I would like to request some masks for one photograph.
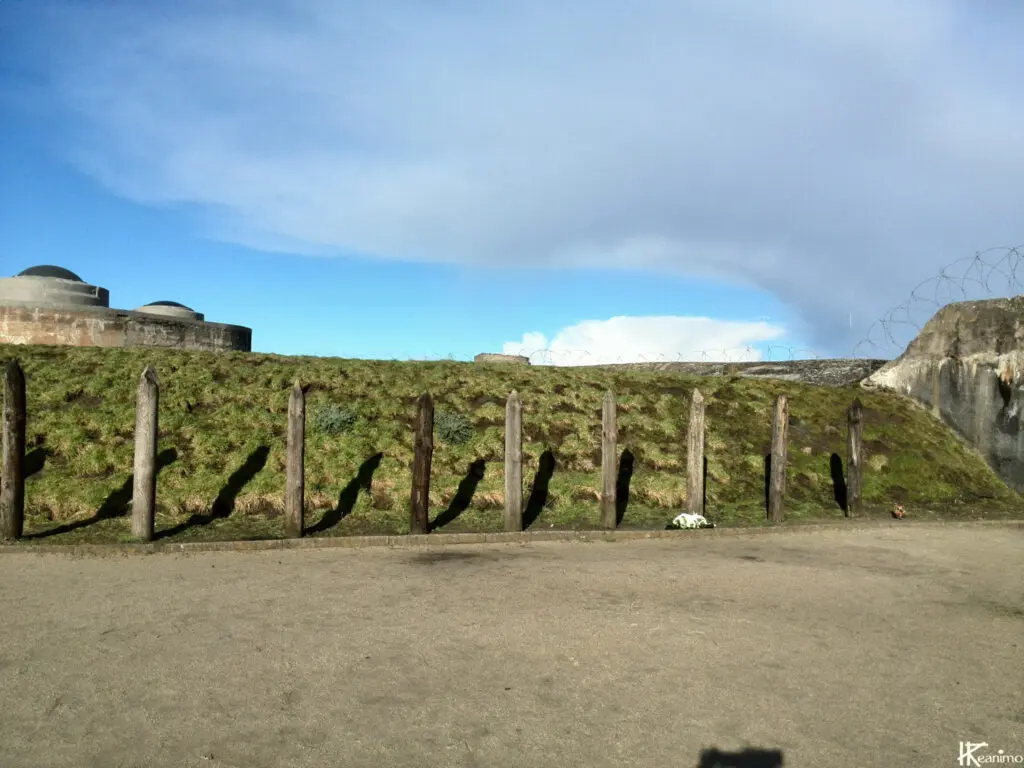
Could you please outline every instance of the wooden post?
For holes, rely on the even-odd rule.
[[[296,380],[290,393],[288,405],[288,420],[286,450],[286,475],[284,533],[286,538],[298,538],[303,535],[304,527],[304,455],[305,433],[305,396],[300,383]]]
[[[137,391],[131,531],[133,537],[144,542],[152,541],[154,532],[156,492],[156,458],[158,435],[159,384],[155,370],[148,365],[141,374]]]
[[[858,397],[853,402],[848,410],[848,434],[847,495],[846,516],[851,517],[860,514],[862,485],[862,460],[863,456],[862,445],[863,407]]]
[[[430,393],[423,393],[417,401],[418,410],[414,443],[414,454],[410,514],[410,534],[428,534],[429,516],[429,496],[430,478],[433,444],[434,406]]]
[[[617,525],[616,495],[617,487],[617,444],[616,403],[614,394],[609,390],[603,399],[602,418],[602,481],[601,504],[601,522],[603,527],[607,529],[615,529]]]
[[[692,395],[688,436],[688,457],[687,466],[688,478],[687,491],[688,513],[704,515],[704,448],[705,426],[705,401],[699,390],[695,388]]]
[[[26,440],[26,390],[24,374],[17,360],[10,360],[4,367],[4,393],[2,427],[2,470],[0,474],[0,539],[16,539],[22,537],[24,530],[24,502],[25,498],[24,463]]]
[[[518,393],[513,389],[508,398],[506,408],[504,477],[505,481],[505,530],[519,532],[523,530],[522,433],[522,404]]]
[[[787,443],[788,421],[788,401],[786,395],[778,395],[774,410],[772,430],[771,457],[771,473],[769,491],[769,497],[768,520],[773,523],[782,523],[784,512],[784,501],[786,481]]]

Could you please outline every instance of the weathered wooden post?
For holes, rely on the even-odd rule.
[[[157,471],[156,462],[158,431],[159,382],[155,370],[148,365],[141,374],[137,391],[131,531],[133,537],[144,542],[151,541],[154,533]]]
[[[24,502],[25,498],[24,463],[26,440],[26,390],[24,374],[17,360],[10,360],[4,367],[4,392],[2,430],[2,471],[0,475],[0,538],[19,539],[24,533]]]
[[[687,466],[688,478],[687,491],[688,513],[704,515],[704,448],[705,426],[705,401],[699,390],[695,388],[692,395],[688,436],[688,457]]]
[[[617,442],[616,403],[614,394],[609,390],[604,397],[602,411],[602,472],[601,517],[602,526],[607,529],[615,529],[617,525],[616,495],[617,489]]]
[[[410,534],[427,534],[429,529],[429,491],[433,444],[434,406],[430,393],[423,393],[417,401],[418,410],[414,443],[414,453],[410,513]]]
[[[300,538],[304,531],[304,456],[305,434],[305,396],[299,381],[296,380],[290,393],[288,405],[288,420],[286,450],[286,475],[284,533],[286,538]]]
[[[856,398],[848,409],[848,469],[846,517],[851,517],[860,514],[862,484],[862,460],[863,456],[862,443],[863,408],[859,398]]]
[[[784,501],[786,481],[787,444],[788,422],[788,401],[786,395],[779,395],[776,401],[773,417],[771,451],[771,471],[769,491],[769,497],[768,520],[773,523],[782,522],[784,513]]]
[[[513,390],[508,397],[506,408],[504,477],[505,481],[505,530],[518,532],[523,530],[522,435],[522,404],[517,391]]]

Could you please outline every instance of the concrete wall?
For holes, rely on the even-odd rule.
[[[858,359],[816,359],[808,360],[738,362],[733,363],[713,362],[659,362],[610,364],[578,367],[619,368],[672,372],[692,376],[732,376],[786,380],[821,386],[839,387],[857,384],[886,364],[886,360]],[[518,364],[531,364],[528,357],[490,353],[482,353],[475,356],[474,362],[500,362]]]
[[[47,344],[81,346],[122,347],[148,346],[201,350],[251,350],[251,329],[241,326],[193,321],[143,313],[101,308],[65,309],[46,309],[0,305],[0,343],[17,344]]]
[[[1024,297],[1009,299],[954,303],[940,309],[900,357],[884,366],[864,382],[865,387],[886,389],[911,397],[950,427],[978,451],[1003,481],[1019,492],[1024,492],[1024,433],[1021,429],[1020,416],[1024,401]]]
[[[803,360],[743,362],[726,363],[718,362],[690,362],[634,363],[599,366],[605,368],[624,368],[670,372],[693,376],[732,376],[786,380],[821,386],[840,387],[859,383],[887,363],[883,360],[859,359],[813,359]]]
[[[474,362],[481,363],[500,363],[526,365],[530,365],[530,361],[528,357],[517,355],[509,355],[497,353],[479,353],[474,358]]]

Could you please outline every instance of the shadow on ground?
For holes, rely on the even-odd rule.
[[[373,475],[379,466],[384,456],[383,452],[378,452],[363,462],[359,468],[356,475],[345,487],[340,493],[337,505],[334,509],[328,510],[318,522],[304,529],[304,534],[314,534],[324,532],[343,521],[354,509],[360,490],[369,491],[371,487]]]
[[[208,525],[216,520],[228,518],[233,511],[237,497],[244,486],[264,467],[270,450],[268,446],[259,446],[250,454],[246,460],[229,478],[227,482],[214,501],[209,514],[193,514],[184,522],[155,533],[154,539],[168,538],[179,534],[191,528]]]
[[[621,455],[618,467],[616,483],[616,526],[622,524],[628,504],[629,498],[631,479],[634,471],[635,457],[629,449],[625,449]]]
[[[833,497],[840,508],[844,513],[848,511],[848,490],[844,475],[843,464],[841,457],[836,453],[832,453],[830,457],[830,473],[833,485]]]
[[[28,479],[43,469],[46,459],[49,455],[49,451],[44,447],[40,447],[32,450],[25,454],[23,462],[22,473],[23,479]]]
[[[71,532],[110,519],[122,516],[128,512],[128,506],[132,499],[133,495],[134,474],[130,474],[122,486],[110,494],[92,517],[64,524],[36,533],[25,535],[25,539],[39,539]],[[165,467],[174,462],[178,456],[176,449],[170,448],[161,452],[157,455],[155,465],[157,474]]]
[[[770,508],[770,494],[771,478],[772,458],[770,453],[764,455],[764,510],[767,512]]]
[[[713,748],[702,751],[699,762],[695,768],[781,768],[784,764],[782,751],[756,748],[750,748],[737,752],[727,752]]]
[[[552,451],[548,448],[539,456],[539,466],[533,482],[530,494],[525,505],[523,517],[523,531],[528,530],[533,523],[537,520],[547,502],[549,493],[549,484],[555,470],[556,462]]]
[[[485,459],[478,459],[469,465],[466,476],[460,482],[456,494],[445,511],[439,514],[428,526],[428,531],[432,531],[442,527],[454,521],[468,508],[480,480],[484,477],[486,465]]]

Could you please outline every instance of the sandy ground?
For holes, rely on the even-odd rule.
[[[91,557],[29,554],[0,555],[0,766],[189,766],[247,768],[290,766],[712,766],[703,750],[777,749],[783,759],[731,759],[730,767],[958,766],[959,741],[989,742],[981,753],[1024,754],[1024,528],[952,528],[919,525],[900,528],[650,541]]]

